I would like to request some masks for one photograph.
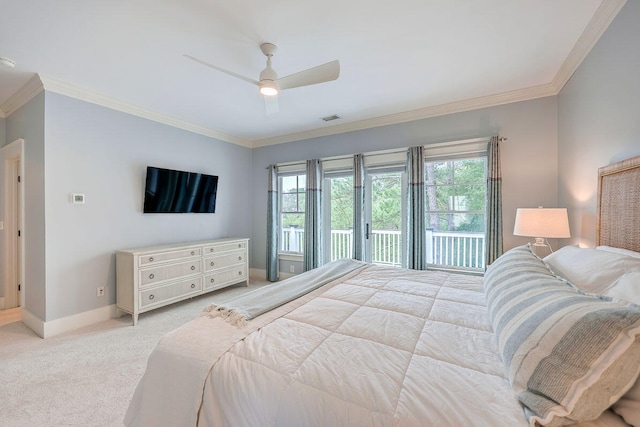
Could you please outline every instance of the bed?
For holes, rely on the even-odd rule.
[[[288,301],[270,310],[251,310],[253,302],[271,299],[272,295],[255,294],[212,309],[162,338],[154,350],[125,417],[126,426],[518,426],[577,424],[582,427],[640,425],[640,385],[635,382],[640,372],[640,308],[635,285],[640,274],[640,252],[638,220],[640,213],[620,210],[633,193],[640,204],[640,157],[599,170],[599,193],[623,186],[625,199],[599,194],[598,219],[614,224],[610,229],[631,227],[632,233],[607,233],[597,248],[567,247],[542,260],[525,245],[509,251],[488,268],[485,278],[438,271],[417,271],[384,267],[344,259],[278,283]],[[618,215],[614,212],[629,212],[633,215]],[[296,293],[305,286],[309,292]]]

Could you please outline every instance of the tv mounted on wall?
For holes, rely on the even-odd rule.
[[[143,213],[215,213],[218,176],[160,168],[148,166],[146,176],[145,191]]]

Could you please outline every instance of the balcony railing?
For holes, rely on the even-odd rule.
[[[485,269],[485,233],[437,232],[426,230],[427,250],[427,263],[441,266],[480,269]],[[390,230],[377,230],[370,234],[373,263],[397,266],[402,266],[402,238],[400,231]],[[330,243],[331,255],[331,260],[343,258],[352,256],[353,241],[352,230],[332,230]],[[295,227],[283,229],[281,237],[282,247],[285,252],[301,252],[304,245],[304,229]]]

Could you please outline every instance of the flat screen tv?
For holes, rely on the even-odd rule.
[[[173,170],[147,166],[143,213],[215,213],[218,176],[209,175],[198,173]]]

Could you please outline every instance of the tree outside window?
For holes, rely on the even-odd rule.
[[[425,162],[425,194],[427,239],[429,263],[448,266],[480,269],[484,268],[484,242],[486,230],[486,157],[458,159]]]
[[[299,253],[303,252],[304,242],[305,202],[306,175],[280,176],[280,221],[282,233],[281,240],[281,250],[285,252],[294,252]]]

